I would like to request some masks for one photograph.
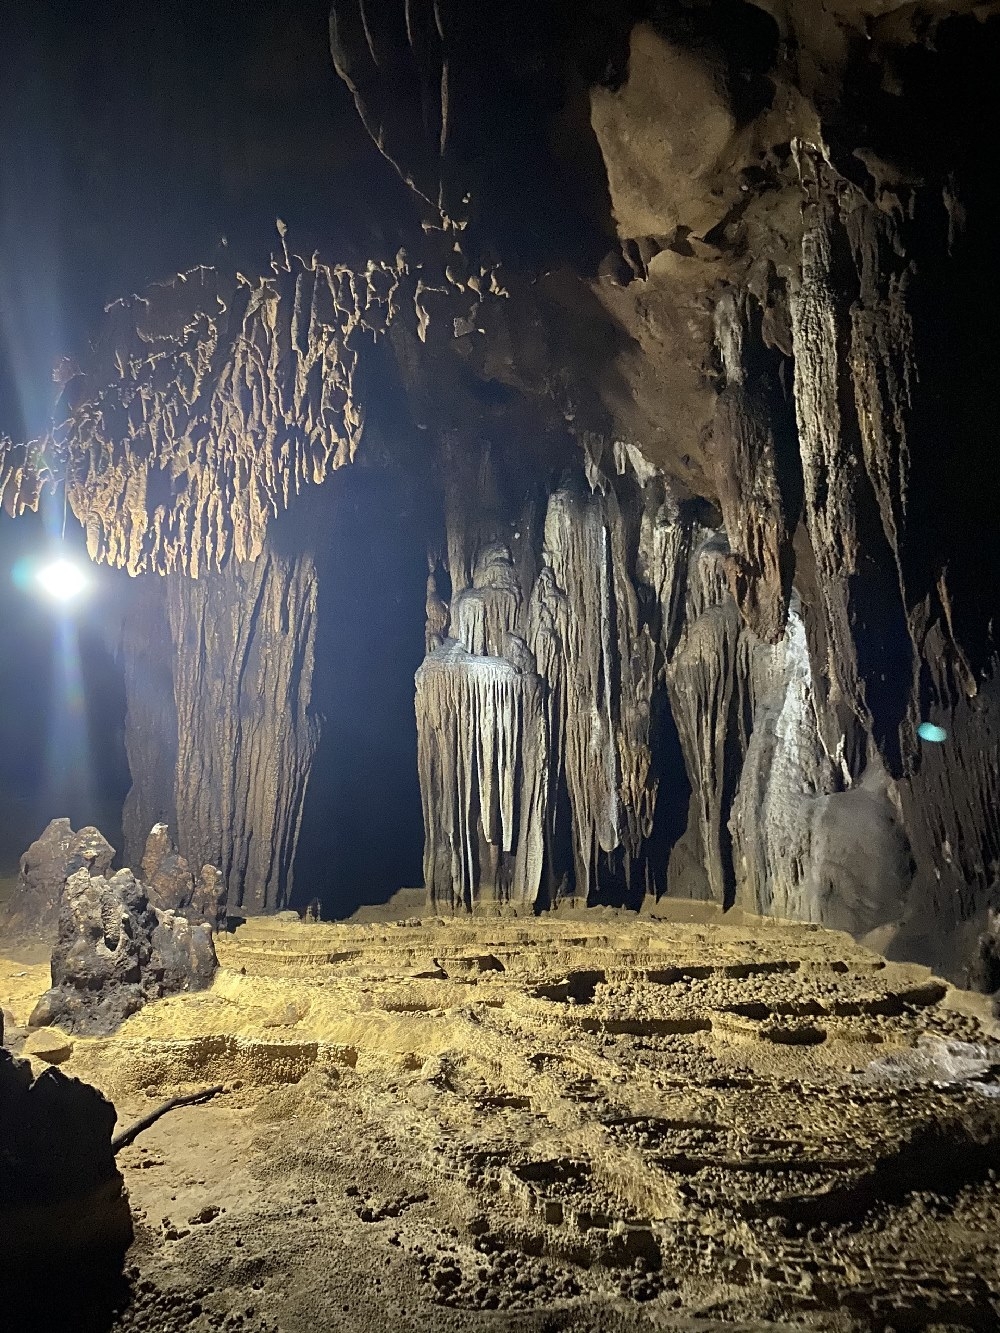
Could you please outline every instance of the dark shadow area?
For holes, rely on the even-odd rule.
[[[338,471],[322,489],[309,490],[289,512],[288,522],[301,533],[304,523],[317,533],[318,614],[313,709],[322,731],[305,802],[291,906],[300,909],[318,897],[324,918],[348,916],[358,906],[386,901],[397,889],[422,884],[423,824],[417,772],[417,739],[414,706],[414,674],[424,654],[424,607],[427,571],[424,529],[410,481],[405,476],[355,466]]]
[[[96,1333],[113,1325],[115,1310],[123,1307],[129,1295],[123,1272],[125,1255],[134,1235],[128,1196],[115,1161],[112,1138],[116,1115],[114,1106],[96,1089],[51,1067],[33,1078],[31,1065],[0,1049],[0,1232],[3,1236],[4,1262],[0,1278],[0,1303],[5,1327],[25,1331],[74,1330],[78,1333]],[[53,1282],[52,1257],[58,1256],[59,1279]]]
[[[128,0],[69,1],[58,5],[5,5],[0,53],[0,143],[0,427],[16,435],[44,429],[51,398],[51,368],[59,357],[75,352],[108,301],[201,262],[261,272],[278,243],[275,217],[287,223],[289,244],[307,254],[316,243],[353,263],[376,251],[392,254],[412,233],[417,223],[407,190],[371,145],[348,90],[333,71],[327,40],[329,0],[281,0],[239,8],[209,0],[165,0],[153,7]]]

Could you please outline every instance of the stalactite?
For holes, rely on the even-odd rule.
[[[831,685],[835,702],[842,699],[850,710],[863,714],[864,708],[847,602],[847,582],[856,572],[858,544],[852,488],[858,465],[848,451],[849,436],[843,427],[840,377],[842,370],[834,294],[830,286],[831,242],[828,222],[815,223],[803,239],[801,280],[791,302],[795,356],[795,401],[805,488],[805,521],[817,567]]]
[[[692,789],[687,855],[696,872],[689,882],[704,881],[701,895],[727,905],[734,899],[735,883],[728,833],[728,817],[735,790],[735,778],[749,739],[748,640],[726,579],[726,543],[718,535],[703,531],[693,547],[686,583],[687,590],[683,633],[668,663],[667,676],[670,698]],[[672,885],[677,886],[680,872],[691,867],[671,864]]]
[[[716,477],[723,518],[730,546],[725,568],[734,597],[747,626],[764,642],[777,643],[784,629],[791,584],[791,542],[779,480],[777,456],[768,402],[746,371],[744,340],[745,308],[730,291],[717,304],[715,326],[726,382],[719,396],[716,411],[717,448],[723,452],[717,460]]]
[[[600,856],[622,851],[627,867],[639,857],[642,843],[651,831],[655,793],[649,746],[649,710],[655,649],[646,626],[640,626],[636,598],[628,567],[622,517],[614,494],[584,495],[563,489],[550,496],[544,529],[543,566],[531,597],[528,638],[549,688],[549,714],[554,756],[558,755],[557,780],[565,782],[572,825],[575,895],[588,902],[596,891]],[[555,820],[561,805],[554,791],[549,816]],[[556,846],[559,834],[553,827],[549,840]]]
[[[410,301],[421,268],[400,251],[392,261],[371,261],[360,271],[286,251],[270,276],[250,279],[201,266],[109,307],[105,327],[82,369],[66,376],[52,429],[44,439],[22,445],[0,436],[0,497],[9,514],[36,508],[42,490],[65,484],[69,506],[85,528],[90,558],[129,570],[187,574],[222,569],[228,561],[250,562],[262,555],[268,523],[307,485],[318,485],[334,470],[354,460],[366,419],[356,384],[363,344],[382,338]],[[467,282],[444,278],[437,289],[446,310],[468,306]],[[490,268],[479,285],[485,300],[507,295]]]
[[[364,415],[354,393],[358,336],[381,333],[395,312],[406,267],[401,257],[392,265],[370,265],[364,273],[295,258],[268,279],[227,281],[214,271],[200,268],[111,309],[110,326],[96,352],[97,370],[68,388],[78,391],[55,435],[65,455],[69,503],[86,528],[91,557],[124,567],[134,574],[147,569],[197,574],[222,567],[231,556],[242,563],[259,557],[268,520],[305,484],[315,484],[355,455]]]
[[[820,708],[827,750],[835,749],[844,734],[849,768],[855,777],[866,763],[861,734],[874,734],[883,763],[898,776],[913,750],[912,713],[908,720],[916,663],[901,557],[908,489],[907,416],[913,379],[912,332],[904,298],[909,267],[892,223],[859,193],[840,180],[818,152],[800,144],[797,153],[807,203],[799,279],[792,286],[790,305],[795,364],[795,403],[804,486],[804,518],[816,571],[816,593],[820,622],[811,651],[823,651],[822,674],[829,677],[832,715]]]
[[[451,607],[452,635],[462,642],[469,653],[478,656],[501,656],[506,636],[518,631],[520,618],[521,593],[509,550],[500,543],[490,543],[477,557],[471,588],[462,591],[453,599]]]
[[[534,903],[541,879],[548,742],[542,696],[542,682],[530,668],[524,644],[508,634],[504,656],[475,656],[453,639],[427,657],[416,675],[416,708],[418,727],[418,759],[426,835],[424,862],[425,882],[432,902],[444,908],[472,910],[489,902]]]

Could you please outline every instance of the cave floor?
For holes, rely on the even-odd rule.
[[[222,1082],[214,1100],[169,1112],[120,1155],[137,1229],[128,1267],[133,1299],[112,1328],[160,1330],[581,1330],[807,1329],[990,1330],[1000,1327],[1000,1055],[959,1067],[968,1044],[1000,1041],[985,1005],[916,967],[887,963],[838,932],[732,915],[725,918],[679,906],[670,920],[601,910],[530,918],[305,924],[282,917],[254,919],[217,943],[221,966],[212,991],[166,999],[133,1016],[113,1038],[77,1040],[63,1070],[94,1082],[116,1101],[121,1127],[167,1097]],[[19,1024],[48,980],[45,966],[2,960],[0,1001]]]

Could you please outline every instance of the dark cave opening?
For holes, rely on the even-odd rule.
[[[422,884],[423,825],[417,773],[417,738],[414,708],[414,675],[424,653],[424,606],[427,574],[426,541],[410,481],[400,474],[351,466],[334,474],[322,491],[310,490],[291,511],[289,521],[300,533],[303,522],[316,523],[321,537],[316,546],[318,607],[313,709],[322,726],[303,812],[290,907],[301,910],[318,898],[324,918],[347,916],[361,905],[383,903],[398,889]]]

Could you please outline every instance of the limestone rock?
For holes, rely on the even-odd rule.
[[[471,654],[462,643],[450,639],[426,659],[417,674],[417,707],[421,784],[427,834],[425,850],[425,879],[433,899],[450,908],[470,908],[487,899],[533,903],[538,892],[542,867],[543,820],[547,771],[547,745],[541,683],[537,675],[521,672],[505,658]],[[452,794],[457,786],[461,795],[456,803]]]
[[[22,856],[17,885],[13,897],[6,907],[2,920],[4,933],[11,938],[24,935],[55,936],[63,887],[70,875],[83,868],[96,875],[107,875],[115,854],[113,849],[96,828],[88,826],[74,832],[67,817],[51,820],[42,834]]]
[[[194,888],[188,914],[191,922],[204,921],[216,932],[224,927],[226,918],[227,889],[222,872],[216,865],[204,864]]]
[[[211,985],[217,962],[211,931],[205,923],[193,922],[179,912],[157,911],[158,922],[152,933],[149,969],[161,994],[170,994],[182,991],[204,989]]]
[[[728,207],[720,190],[714,198],[706,186],[718,172],[737,125],[718,78],[702,58],[664,40],[648,24],[638,24],[631,33],[628,82],[619,90],[596,88],[591,92],[591,121],[609,171],[608,185],[620,234],[629,237],[670,236],[682,225],[688,232],[700,235],[718,222]]]
[[[33,1028],[60,1023],[71,1032],[88,1033],[113,1030],[148,1000],[179,991],[209,986],[216,963],[209,925],[192,923],[172,911],[159,911],[150,905],[144,886],[126,869],[107,879],[78,871],[67,881],[60,914],[58,939],[52,957],[52,988],[41,997],[28,1021]]]
[[[179,854],[171,839],[167,824],[159,823],[154,825],[147,839],[142,859],[142,873],[149,900],[155,908],[180,914],[193,922],[204,921],[216,931],[224,921],[226,892],[221,872],[216,866],[204,865],[196,882],[185,858]]]
[[[36,1028],[29,1033],[22,1048],[22,1054],[34,1056],[53,1065],[62,1063],[71,1056],[73,1048],[73,1041],[67,1034],[55,1027]]]

